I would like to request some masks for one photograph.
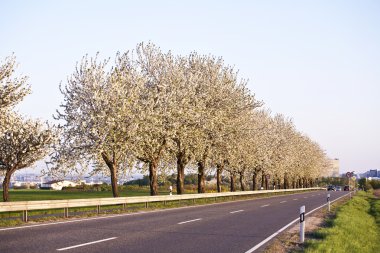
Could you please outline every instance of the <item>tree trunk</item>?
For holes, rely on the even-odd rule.
[[[204,161],[200,161],[199,163],[198,161],[198,193],[205,193],[205,166]]]
[[[205,172],[206,160],[208,155],[208,151],[209,149],[207,146],[202,156],[202,158],[199,162],[198,160],[198,193],[205,193]]]
[[[117,174],[116,167],[114,164],[111,169],[110,167],[111,177],[111,183],[113,195],[113,197],[119,197],[118,189],[117,178]]]
[[[219,164],[217,164],[217,177],[216,175],[217,183],[217,192],[222,192],[221,185],[221,176],[223,168],[223,165]]]
[[[261,186],[262,189],[264,189],[265,185],[265,180],[266,176],[265,178],[265,173],[266,172],[262,171]]]
[[[152,160],[154,161],[149,162],[149,171],[150,189],[150,195],[153,196],[158,195],[157,178],[157,167],[158,163],[156,160]]]
[[[231,192],[235,192],[236,191],[235,184],[235,177],[234,173],[231,172],[230,175],[231,173],[230,178],[230,190]]]
[[[265,175],[265,190],[268,190],[269,188],[269,184],[268,179]]]
[[[9,192],[10,180],[13,173],[12,171],[7,171],[5,177],[4,176],[3,187],[3,201],[5,202],[9,201]]]
[[[103,159],[108,167],[110,171],[111,177],[111,183],[113,195],[113,197],[119,197],[117,181],[117,164],[115,158],[115,154],[113,151],[113,159],[111,160],[108,155],[104,152],[101,153]]]
[[[183,152],[179,152],[177,156],[177,194],[184,194],[184,173],[186,164],[185,163],[185,159],[184,154]]]
[[[244,178],[244,172],[240,172],[239,175],[240,173],[240,179],[239,177],[241,187],[241,191],[245,191]]]
[[[253,175],[252,180],[252,187],[253,185],[252,189],[253,191],[257,190],[257,174],[256,171]]]

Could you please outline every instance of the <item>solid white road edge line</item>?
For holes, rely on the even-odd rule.
[[[239,210],[235,211],[231,211],[230,214],[241,212],[245,211],[243,210]]]
[[[262,207],[266,207],[270,205],[271,204],[267,204],[265,205],[260,206]]]
[[[285,201],[282,201],[279,203],[283,203],[287,202],[286,199]]]
[[[297,197],[296,199],[292,199],[294,200],[298,200]]]
[[[197,218],[199,219],[195,219],[182,222],[176,223],[179,224],[183,224],[187,223],[201,220],[201,218]]]
[[[91,242],[81,244],[68,247],[57,249],[57,251],[62,251],[71,249],[85,246],[98,243],[111,240],[118,238],[116,237],[112,237],[110,238],[104,239]]]
[[[291,221],[291,222],[280,229],[273,234],[268,237],[258,244],[256,245],[252,248],[245,252],[246,253],[251,253],[253,252],[269,241],[280,233],[299,220],[299,218],[294,219],[296,220]],[[327,205],[327,203],[312,210],[305,214],[305,216],[306,216],[323,207]],[[350,194],[346,194],[330,202],[331,203],[332,203],[344,197],[349,195]]]

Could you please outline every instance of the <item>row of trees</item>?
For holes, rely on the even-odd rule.
[[[66,173],[71,170],[78,171],[93,165],[94,170],[106,172],[110,175],[114,197],[118,196],[117,182],[118,176],[124,171],[136,168],[149,174],[151,195],[157,195],[157,174],[167,172],[175,168],[177,176],[177,194],[184,194],[184,180],[185,170],[198,171],[198,193],[205,192],[205,175],[215,172],[217,180],[217,191],[221,190],[220,184],[222,173],[229,173],[231,178],[231,191],[235,190],[235,177],[239,175],[241,189],[245,189],[246,177],[252,178],[253,189],[257,189],[259,180],[267,189],[269,182],[286,188],[312,185],[328,164],[325,155],[318,144],[296,130],[292,122],[281,115],[271,116],[267,110],[261,108],[262,102],[257,100],[247,87],[247,81],[239,79],[234,67],[226,66],[221,58],[193,53],[187,56],[174,55],[170,52],[164,53],[153,44],[144,45],[140,43],[134,52],[118,53],[112,66],[109,61],[85,56],[67,82],[61,89],[65,99],[55,118],[63,123],[59,126],[62,134],[61,142],[53,158],[52,172]]]
[[[185,56],[175,55],[170,52],[163,53],[156,45],[140,43],[133,52],[118,53],[113,64],[108,60],[85,56],[68,79],[67,84],[59,86],[65,99],[55,117],[57,123],[55,130],[42,130],[40,122],[34,133],[28,125],[31,136],[37,136],[41,133],[49,133],[44,143],[33,150],[44,150],[38,158],[53,146],[47,173],[62,176],[72,173],[100,172],[108,174],[111,178],[113,195],[118,196],[118,176],[132,170],[149,174],[150,194],[157,195],[157,176],[161,174],[177,172],[177,194],[184,194],[184,176],[186,171],[192,172],[196,171],[198,175],[198,193],[205,192],[205,175],[215,174],[217,181],[217,190],[221,192],[221,175],[229,174],[231,183],[231,191],[235,191],[235,179],[238,175],[241,189],[245,191],[247,179],[252,180],[253,190],[260,186],[267,188],[271,184],[286,188],[312,185],[328,165],[326,157],[320,147],[306,136],[296,130],[291,120],[281,115],[272,116],[268,110],[262,108],[263,103],[257,100],[247,87],[247,81],[238,78],[238,73],[233,67],[225,65],[222,59],[195,53]],[[10,78],[9,74],[0,85],[3,91],[8,87],[5,83],[20,82],[18,88],[8,93],[15,97],[9,105],[2,106],[9,113],[13,105],[29,92],[29,88],[24,86],[25,79]],[[6,134],[1,133],[1,147],[5,146]],[[0,161],[5,164],[4,156],[1,152]],[[13,131],[11,127],[5,127],[5,131]],[[10,154],[14,151],[7,150],[3,154]],[[12,57],[8,62],[15,63]]]

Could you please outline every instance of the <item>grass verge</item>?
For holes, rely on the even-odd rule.
[[[358,252],[365,253],[380,252],[380,199],[375,197],[372,193],[358,192],[358,194],[350,201],[339,208],[335,218],[327,221],[327,227],[319,230],[313,233],[315,239],[310,240],[306,242],[302,252],[310,253],[321,252],[328,253],[332,252],[337,253]]]

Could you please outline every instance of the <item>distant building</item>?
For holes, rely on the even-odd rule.
[[[46,182],[41,184],[40,188],[43,189],[61,190],[62,190],[63,187],[74,187],[78,185],[77,183],[71,181],[63,180],[54,180],[52,181]]]
[[[339,159],[337,158],[333,159],[330,159],[330,165],[325,174],[324,177],[339,177],[339,167],[340,167],[339,163]]]
[[[375,177],[379,177],[378,172],[377,170],[371,170],[367,173],[367,177],[373,177],[371,178]]]

